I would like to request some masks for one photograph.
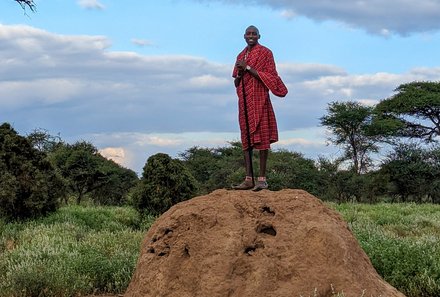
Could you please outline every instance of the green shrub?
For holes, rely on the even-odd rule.
[[[64,183],[59,177],[56,172],[47,159],[45,154],[32,147],[31,143],[24,137],[18,135],[9,124],[4,123],[0,127],[0,215],[9,220],[16,219],[34,218],[45,215],[57,209],[59,200],[64,194]]]
[[[173,205],[191,198],[196,194],[196,181],[181,161],[174,159],[164,153],[159,153],[150,157],[144,167],[142,178],[133,194],[133,202],[136,209],[143,213],[147,213],[155,215],[159,215],[167,210]]]

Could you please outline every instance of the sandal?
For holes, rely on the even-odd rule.
[[[268,189],[268,183],[265,181],[257,181],[256,185],[253,187],[252,191],[259,191],[264,189]]]
[[[246,180],[241,183],[242,184],[236,185],[232,185],[232,189],[237,190],[248,190],[254,188],[254,182],[251,180]]]

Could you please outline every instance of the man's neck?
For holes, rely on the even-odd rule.
[[[248,45],[247,47],[247,51],[251,51],[252,49],[253,48],[259,44],[257,43],[253,45]]]

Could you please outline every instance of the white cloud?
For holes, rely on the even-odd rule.
[[[172,147],[177,146],[183,142],[179,139],[174,137],[159,136],[151,135],[145,135],[139,134],[138,140],[137,140],[136,144],[142,146],[150,146],[148,145],[163,147]]]
[[[77,0],[78,4],[83,8],[90,9],[96,9],[101,10],[105,9],[105,6],[97,0]]]
[[[101,155],[107,158],[112,160],[117,163],[121,165],[125,165],[127,163],[126,156],[124,148],[118,147],[105,147],[107,148],[100,149],[99,152]]]
[[[195,88],[218,87],[225,87],[230,86],[230,80],[227,79],[222,77],[217,77],[213,75],[209,74],[205,74],[207,75],[204,75],[193,77],[189,80],[190,86],[194,87]]]
[[[362,104],[368,106],[373,106],[379,103],[380,100],[374,99],[358,99],[357,101]]]
[[[239,139],[237,117],[237,99],[231,76],[232,65],[216,63],[199,57],[185,56],[148,56],[130,52],[116,52],[109,50],[109,40],[100,36],[73,36],[59,35],[25,26],[0,26],[0,120],[12,123],[17,130],[24,134],[36,128],[45,128],[54,135],[59,133],[62,138],[72,142],[82,139],[84,135],[101,149],[120,148],[124,151],[124,163],[131,168],[142,166],[149,154],[163,152],[174,155],[192,146],[220,146]],[[394,89],[402,83],[418,80],[440,80],[440,68],[416,68],[403,74],[382,72],[367,74],[349,74],[345,69],[332,65],[291,63],[277,64],[281,76],[290,89],[285,99],[272,97],[280,133],[280,143],[275,146],[297,150],[306,148],[310,152],[318,153],[325,150],[321,144],[325,138],[321,132],[310,133],[319,123],[319,118],[324,115],[328,103],[332,101],[356,100],[371,104],[391,95]],[[304,134],[291,131],[308,131]]]
[[[311,146],[320,146],[325,145],[325,142],[321,140],[313,140],[301,138],[288,138],[286,139],[281,139],[277,144],[277,146],[287,146],[292,145]]]
[[[130,40],[132,41],[131,42],[136,45],[139,46],[143,47],[146,46],[152,46],[154,45],[151,41],[143,39],[134,38]]]
[[[286,9],[281,11],[281,15],[282,17],[290,20],[297,16],[297,15],[294,10],[290,9]]]

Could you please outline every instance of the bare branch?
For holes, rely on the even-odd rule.
[[[20,4],[20,5],[26,12],[26,8],[28,8],[33,12],[37,11],[36,10],[36,5],[33,0],[13,0]]]

